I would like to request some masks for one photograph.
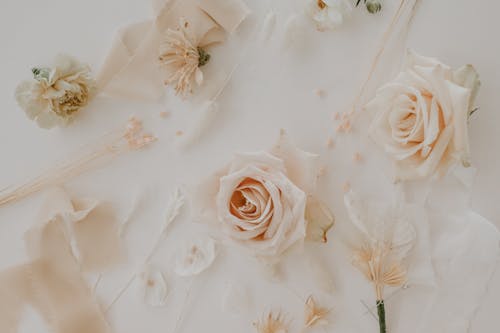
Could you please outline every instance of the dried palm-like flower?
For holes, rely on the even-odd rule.
[[[175,92],[179,95],[185,96],[193,91],[193,82],[200,86],[203,81],[203,74],[200,68],[206,64],[210,59],[210,55],[201,47],[197,43],[196,39],[190,30],[189,22],[181,17],[178,29],[168,29],[165,34],[159,50],[159,61],[166,74],[165,85],[174,85]]]
[[[353,265],[358,268],[373,285],[375,290],[380,332],[385,333],[386,329],[384,297],[384,286],[398,287],[402,285],[407,281],[406,270],[402,267],[405,258],[415,242],[416,235],[413,227],[400,207],[391,207],[381,216],[379,206],[376,210],[363,207],[351,190],[345,196],[345,204],[351,221],[364,238],[364,244],[354,251],[353,260]]]
[[[0,192],[0,206],[23,199],[32,194],[49,187],[63,184],[67,181],[80,175],[108,159],[133,150],[139,150],[157,140],[156,137],[149,134],[144,134],[141,121],[135,118],[131,118],[127,123],[125,130],[121,129],[117,132],[110,133],[99,140],[98,143],[84,148],[73,157],[23,184],[15,187],[8,187]]]
[[[284,315],[280,312],[276,313],[270,312],[260,320],[255,323],[254,324],[258,333],[287,333],[289,329],[289,323],[286,319]]]
[[[395,287],[403,285],[406,281],[406,270],[402,268],[402,263],[396,259],[391,260],[391,253],[390,245],[382,243],[383,244],[370,245],[364,246],[354,251],[353,262],[354,266],[358,268],[365,276],[368,280],[374,284],[376,295],[378,300],[382,300],[384,286],[393,286]]]
[[[312,296],[309,296],[306,301],[305,306],[305,322],[304,324],[306,328],[319,325],[326,325],[328,322],[326,317],[330,312],[330,310],[326,308],[318,306],[316,302]]]
[[[45,128],[51,128],[55,126],[65,126],[71,122],[79,111],[87,105],[95,90],[95,81],[91,76],[89,66],[81,63],[76,59],[67,55],[57,55],[53,67],[32,68],[33,80],[22,82],[17,88],[15,93],[18,104],[22,107],[29,118],[35,120],[40,127]]]

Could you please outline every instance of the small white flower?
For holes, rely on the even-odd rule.
[[[344,20],[349,16],[352,10],[351,4],[346,0],[308,0],[307,12],[315,23],[317,29],[320,31],[334,30],[343,24]]]
[[[166,299],[168,295],[168,287],[162,272],[148,265],[140,275],[142,286],[143,292],[144,302],[151,306],[156,307],[163,307],[166,303]]]
[[[211,238],[205,237],[192,240],[181,245],[176,254],[176,259],[174,271],[180,276],[191,276],[199,274],[208,268],[213,262],[216,256],[215,241]]]
[[[159,49],[159,62],[166,75],[165,84],[173,86],[177,95],[185,97],[188,93],[192,93],[194,84],[200,86],[203,81],[203,73],[200,68],[206,64],[210,59],[210,55],[202,48],[198,45],[199,41],[195,38],[189,22],[182,17],[179,22],[178,30],[167,29],[165,33]]]
[[[76,59],[67,55],[58,55],[56,58],[52,67],[34,68],[32,71],[34,76],[33,80],[21,82],[18,86],[15,93],[16,99],[19,105],[30,119],[36,120],[39,126],[43,128],[50,128],[57,125],[62,126],[68,125],[80,110],[87,105],[95,90],[95,81],[91,75],[89,66],[81,63]]]

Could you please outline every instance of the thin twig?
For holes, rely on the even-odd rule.
[[[113,299],[110,303],[105,309],[104,312],[107,313],[121,297],[127,290],[135,279],[136,277],[136,273],[129,278],[129,279],[126,284],[122,287],[118,293]]]
[[[195,278],[193,277],[190,282],[182,305],[181,310],[177,319],[176,322],[173,332],[174,333],[176,333],[178,330],[183,319],[187,304],[190,302],[188,302],[193,286],[194,280]]]
[[[375,320],[378,321],[378,317],[377,316],[373,311],[369,305],[367,304],[366,303],[364,300],[360,300],[360,301],[367,310],[368,311],[364,313],[367,314],[368,314],[368,313],[372,315]]]
[[[52,186],[61,185],[70,180],[92,169],[99,162],[103,162],[105,157],[111,159],[123,153],[141,148],[156,140],[153,136],[141,134],[142,128],[142,123],[135,118],[131,118],[126,127],[106,135],[95,145],[85,146],[82,152],[75,158],[70,158],[62,162],[58,163],[51,169],[16,187],[8,187],[3,191],[0,192],[0,206],[20,200],[45,188]]]

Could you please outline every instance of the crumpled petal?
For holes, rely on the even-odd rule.
[[[206,237],[199,237],[199,238],[187,241],[186,241],[178,248],[176,253],[174,270],[177,275],[185,277],[197,275],[209,268],[215,259],[216,255],[216,249],[215,242],[212,238]]]

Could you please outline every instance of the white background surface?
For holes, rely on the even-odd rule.
[[[114,201],[124,215],[135,196],[146,191],[151,199],[143,216],[130,232],[131,261],[138,262],[153,236],[166,194],[176,183],[191,186],[199,179],[228,161],[234,151],[266,149],[273,143],[280,128],[286,128],[298,146],[322,154],[330,172],[324,186],[337,188],[356,173],[336,172],[331,167],[333,159],[351,160],[351,155],[342,154],[343,149],[325,150],[325,140],[334,127],[330,119],[332,111],[342,111],[348,106],[365,76],[377,43],[395,8],[393,1],[386,0],[382,16],[370,16],[361,9],[356,11],[350,21],[338,32],[321,34],[308,30],[307,52],[284,51],[280,46],[284,23],[298,2],[246,0],[255,13],[244,30],[271,9],[277,13],[277,32],[267,44],[252,51],[220,100],[221,112],[217,122],[201,143],[186,152],[179,152],[172,144],[177,130],[185,130],[188,116],[167,106],[122,101],[99,97],[71,128],[48,131],[39,129],[25,117],[13,98],[14,89],[20,80],[29,78],[31,66],[48,64],[57,52],[67,52],[91,64],[97,73],[118,27],[152,16],[148,1],[140,0],[77,1],[69,0],[2,0],[0,7],[0,38],[2,45],[0,56],[0,96],[1,100],[0,139],[1,166],[0,187],[21,181],[52,165],[82,144],[93,140],[106,131],[121,126],[131,113],[144,117],[161,141],[151,150],[122,157],[105,168],[84,176],[68,185],[73,193]],[[471,207],[500,227],[500,176],[500,146],[498,100],[500,50],[498,42],[500,4],[492,1],[441,0],[437,1],[423,0],[412,25],[406,45],[425,55],[434,56],[454,67],[467,63],[474,64],[481,76],[482,86],[478,100],[480,109],[470,125],[472,160],[478,171],[471,195]],[[161,332],[173,330],[172,319],[177,316],[183,285],[174,283],[169,308],[147,312],[131,291],[112,312],[111,321],[119,332]],[[22,261],[24,257],[22,234],[32,222],[40,198],[35,196],[18,204],[0,209],[0,266],[5,267]],[[218,287],[208,288],[198,294],[192,308],[193,319],[216,332],[219,318],[208,311],[224,288],[219,279],[230,281],[232,274],[246,272],[246,266],[224,270],[222,261],[213,269],[220,273],[209,275],[205,283],[217,282]],[[472,333],[495,332],[500,326],[497,301],[500,294],[500,273],[497,272],[471,328]],[[102,288],[102,297],[107,301],[134,267],[130,265],[106,278]],[[257,308],[290,303],[297,300],[282,291],[255,301]],[[170,254],[167,246],[156,258],[158,265],[167,267]],[[249,323],[231,316],[226,327],[238,328]],[[322,100],[313,93],[316,88],[327,90],[327,97]],[[158,113],[169,109],[173,116],[162,120]],[[332,204],[340,207],[339,198],[331,197]],[[33,329],[39,333],[40,327],[35,323]],[[186,230],[179,228],[179,236]],[[388,178],[389,171],[382,176]]]

